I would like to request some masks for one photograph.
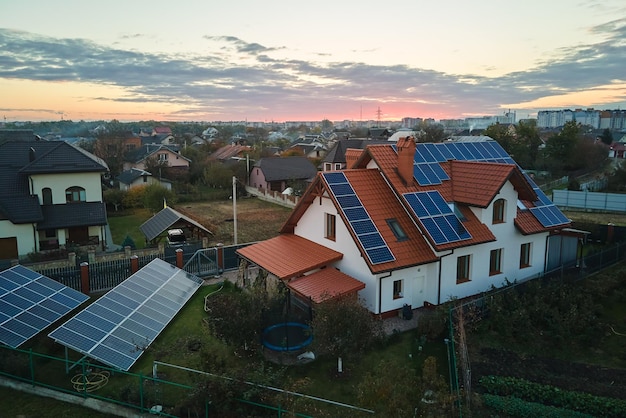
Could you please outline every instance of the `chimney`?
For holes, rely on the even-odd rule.
[[[408,186],[413,184],[413,173],[414,157],[416,149],[415,139],[411,136],[399,138],[397,143],[398,165],[398,173],[403,181]]]

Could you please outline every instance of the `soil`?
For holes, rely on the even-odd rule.
[[[246,197],[238,198],[236,202],[228,201],[195,202],[180,204],[175,207],[176,210],[196,220],[213,232],[212,244],[219,243],[226,245],[232,245],[234,241],[235,212],[237,224],[237,243],[245,243],[261,241],[277,236],[293,209],[260,200],[254,197]]]
[[[480,391],[479,381],[482,376],[495,375],[516,377],[543,384],[558,387],[564,390],[589,393],[598,396],[621,399],[626,399],[626,370],[609,368],[595,365],[571,362],[558,359],[530,355],[526,356],[510,351],[491,348],[482,348],[472,361],[471,368],[473,389]]]

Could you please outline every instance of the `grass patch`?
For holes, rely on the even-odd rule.
[[[113,242],[120,246],[127,236],[130,236],[138,249],[145,248],[145,237],[138,227],[153,216],[153,213],[147,209],[138,209],[130,212],[124,212],[124,215],[109,216],[108,220],[111,231]]]

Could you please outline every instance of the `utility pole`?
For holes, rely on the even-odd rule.
[[[234,175],[232,180],[233,180],[232,184],[233,188],[232,194],[233,192],[232,200],[233,198],[233,216],[234,236],[234,245],[237,245],[237,218],[236,197],[236,180],[237,180],[235,176]]]

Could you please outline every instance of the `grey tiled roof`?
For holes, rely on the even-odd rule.
[[[107,223],[105,204],[102,202],[77,202],[68,204],[48,205],[41,206],[44,217],[44,221],[37,223],[37,229],[40,230],[65,228],[96,225],[106,225]]]
[[[132,169],[123,171],[117,178],[120,183],[127,184],[131,184],[137,179],[143,176],[144,174],[148,176],[152,176],[152,174],[144,170],[137,169],[133,167]]]
[[[366,145],[383,144],[388,144],[389,142],[385,140],[356,139],[355,139],[345,139],[336,141],[327,154],[322,162],[339,163],[346,163],[345,155],[348,148],[357,149],[365,149]]]
[[[317,173],[317,169],[310,160],[305,157],[296,156],[292,157],[273,157],[260,159],[254,166],[261,169],[264,175],[266,181],[297,180],[306,180],[314,178]]]
[[[146,237],[148,241],[150,241],[157,237],[168,229],[173,225],[180,220],[182,220],[195,226],[212,235],[210,231],[200,224],[192,219],[180,213],[169,207],[166,207],[145,222],[139,227],[141,231]]]
[[[37,197],[31,195],[28,180],[28,174],[41,174],[95,172],[104,172],[108,170],[107,166],[96,157],[78,148],[63,141],[49,141],[22,140],[18,141],[8,141],[0,145],[0,200],[0,212],[8,219],[15,224],[41,222],[43,215]]]

